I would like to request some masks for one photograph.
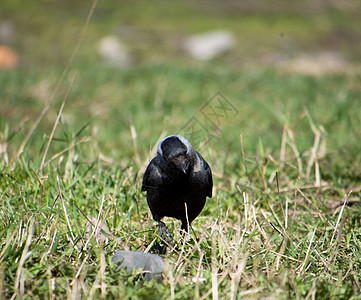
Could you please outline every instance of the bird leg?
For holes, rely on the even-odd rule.
[[[183,232],[188,233],[188,226],[191,224],[188,224],[187,218],[186,220],[182,220],[181,229]]]
[[[174,241],[173,236],[171,232],[167,226],[161,221],[158,221],[159,233],[160,231],[160,237],[164,240],[166,244],[173,248],[174,246],[173,239]]]
[[[198,238],[196,233],[190,223],[188,223],[188,220],[184,220],[182,221],[181,230],[181,234],[183,238],[188,237],[189,237],[189,228],[191,229],[195,237]]]

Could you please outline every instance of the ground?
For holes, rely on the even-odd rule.
[[[0,16],[12,24],[14,33],[6,43],[20,58],[16,68],[0,70],[0,192],[2,206],[0,212],[0,290],[5,299],[21,295],[38,298],[116,297],[121,298],[229,298],[281,298],[358,299],[360,295],[360,237],[361,149],[360,142],[361,114],[359,102],[361,92],[359,14],[356,2],[330,1],[317,7],[306,1],[304,7],[290,6],[279,0],[271,7],[245,1],[243,5],[220,6],[214,1],[186,2],[137,1],[133,3],[104,1],[97,3],[88,25],[84,25],[92,4],[88,1],[53,1],[35,2],[5,1],[0,4]],[[164,220],[179,242],[180,251],[169,251],[164,256],[168,265],[163,282],[143,282],[138,269],[131,274],[118,270],[111,262],[112,254],[120,248],[146,252],[159,240],[157,227],[150,214],[140,184],[146,166],[153,155],[157,142],[168,134],[184,134],[208,162],[214,174],[214,197],[208,200],[202,213],[192,224],[195,232],[185,241],[179,232],[180,223],[171,219]],[[192,34],[220,28],[232,32],[238,42],[229,52],[208,62],[196,62],[177,47],[183,39]],[[115,67],[100,58],[97,52],[98,41],[109,34],[121,37],[132,57],[132,64],[124,68]],[[92,235],[88,225],[99,220],[102,227],[101,234]]]

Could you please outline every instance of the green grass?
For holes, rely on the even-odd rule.
[[[41,161],[62,99],[56,100],[17,161],[13,161],[20,144],[42,108],[38,100],[26,99],[26,90],[30,90],[43,79],[36,73],[27,80],[26,69],[2,74],[2,82],[7,82],[4,105],[9,116],[1,121],[2,158],[0,183],[2,204],[0,229],[1,243],[2,293],[7,297],[24,293],[31,297],[63,297],[67,294],[121,296],[145,298],[164,297],[187,298],[212,294],[212,275],[217,273],[218,283],[213,282],[221,297],[229,297],[234,291],[246,297],[275,296],[281,298],[302,298],[313,295],[319,298],[349,298],[358,295],[360,278],[360,230],[359,205],[335,208],[344,199],[358,200],[360,193],[359,117],[357,75],[329,76],[315,78],[296,75],[290,77],[270,71],[247,72],[240,75],[235,72],[204,74],[204,70],[173,66],[149,66],[117,74],[115,80],[124,84],[109,86],[110,95],[101,104],[105,111],[92,120],[92,106],[97,105],[107,79],[114,74],[112,69],[102,69],[102,75],[95,76],[97,69],[80,71],[68,97],[45,162],[54,157],[41,173]],[[172,134],[192,116],[201,117],[199,110],[202,103],[202,86],[196,79],[207,75],[207,89],[216,91],[217,84],[239,112],[236,117],[224,118],[217,137],[211,137],[209,143],[199,148],[211,165],[215,183],[214,197],[208,200],[204,212],[192,223],[198,237],[185,243],[182,253],[167,253],[170,272],[162,283],[144,283],[136,276],[117,271],[110,261],[114,251],[121,249],[144,251],[157,235],[156,227],[149,214],[144,195],[140,194],[141,166],[148,161],[150,145],[154,145],[162,131]],[[111,232],[108,242],[103,244],[91,238],[85,249],[87,218],[98,217],[105,221]],[[307,170],[318,127],[323,126],[319,145],[315,148],[320,177],[317,183],[314,161]],[[18,123],[12,113],[23,110],[31,120],[17,130]],[[166,220],[180,241],[179,222]],[[137,129],[136,150],[129,129],[132,124]],[[153,100],[159,92],[162,88],[161,112]],[[283,156],[281,149],[283,127],[286,131]],[[280,195],[277,190],[274,171],[279,175]],[[240,133],[243,137],[244,157],[241,150]],[[299,150],[299,162],[292,147]],[[92,77],[97,79],[92,86],[88,83]],[[205,281],[193,282],[198,275]],[[11,96],[18,101],[11,106]]]
[[[116,13],[104,24],[102,17],[112,15],[106,4],[101,4],[89,34],[49,107],[20,154],[18,152],[55,89],[75,42],[62,43],[52,58],[48,48],[26,54],[25,63],[13,71],[0,71],[0,294],[5,298],[122,298],[155,299],[223,298],[336,299],[360,299],[361,231],[360,226],[361,160],[360,147],[361,110],[359,102],[361,76],[357,73],[331,74],[316,77],[285,73],[273,68],[261,67],[240,69],[225,57],[206,64],[194,64],[185,59],[155,63],[145,62],[126,70],[114,69],[96,60],[89,46],[107,28],[112,28]],[[145,251],[158,239],[158,231],[149,211],[140,185],[144,169],[150,158],[150,151],[161,136],[176,133],[194,117],[203,124],[201,144],[194,141],[194,145],[210,164],[214,175],[214,197],[208,200],[202,213],[192,224],[196,234],[183,241],[179,232],[179,221],[165,219],[181,249],[164,255],[168,265],[163,282],[142,282],[139,269],[128,274],[111,263],[113,252],[122,249]],[[236,110],[231,115],[221,115],[219,128],[206,122],[200,110],[219,90]],[[101,241],[87,232],[88,222],[95,219],[103,221],[109,229],[106,241]],[[64,35],[77,37],[80,29],[68,34],[71,24],[80,24],[79,14],[85,18],[89,4],[84,2],[65,25]],[[181,16],[195,13],[195,8],[189,4],[180,4],[172,14]],[[215,11],[200,14],[199,24],[209,25]],[[138,16],[140,28],[159,11]],[[237,23],[219,14],[219,22],[235,29]],[[17,12],[19,3],[6,1],[6,12]],[[51,2],[33,7],[47,6],[50,10],[63,6]],[[161,21],[176,27],[180,17]],[[50,35],[46,33],[38,38],[45,46]],[[46,31],[54,25],[44,12],[45,23],[50,24]],[[192,23],[186,31],[197,31],[198,25]],[[247,27],[252,34],[254,29],[251,16]],[[131,21],[134,11],[122,11]],[[66,8],[65,3],[62,12],[53,18],[59,21]],[[290,19],[279,17],[285,25]],[[342,206],[345,199],[353,205]],[[162,30],[152,23],[153,31]],[[63,101],[64,108],[56,122]],[[161,9],[172,12],[167,5]]]

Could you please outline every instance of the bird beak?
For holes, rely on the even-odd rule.
[[[184,163],[180,163],[179,165],[181,169],[184,173],[185,175],[187,172],[186,164]]]

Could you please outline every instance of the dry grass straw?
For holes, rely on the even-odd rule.
[[[25,246],[22,252],[22,253],[16,273],[15,281],[15,292],[13,296],[13,297],[17,296],[21,298],[25,295],[25,282],[24,265],[29,253],[29,249],[32,242],[32,241],[34,230],[35,219],[34,218],[30,218],[28,225],[27,232],[27,236]]]

